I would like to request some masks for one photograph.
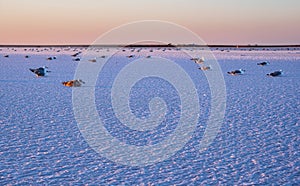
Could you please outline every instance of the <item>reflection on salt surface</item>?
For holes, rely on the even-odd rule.
[[[146,167],[129,167],[116,164],[100,156],[90,148],[79,131],[72,111],[72,90],[61,85],[62,81],[72,79],[78,62],[74,61],[71,55],[86,49],[82,48],[43,48],[1,48],[0,57],[0,184],[60,184],[64,183],[81,184],[119,185],[124,184],[134,185],[139,184],[225,184],[268,184],[272,183],[285,184],[299,184],[298,165],[299,155],[299,127],[300,63],[299,50],[269,50],[219,49],[213,51],[221,66],[226,83],[227,93],[227,102],[226,115],[220,132],[212,145],[208,147],[206,151],[199,153],[196,147],[202,136],[205,129],[205,123],[209,114],[209,103],[210,95],[205,76],[188,57],[185,62],[190,64],[189,74],[198,81],[197,87],[198,95],[208,95],[200,97],[201,115],[196,131],[192,138],[184,148],[168,160]],[[114,131],[114,135],[129,143],[142,144],[155,143],[173,130],[172,126],[151,132],[143,138],[129,135],[135,133],[122,133],[119,128],[114,128],[113,118],[106,114],[107,121],[112,121],[109,130]],[[153,94],[161,95],[165,92],[150,86],[145,87],[141,82],[134,87],[132,98],[137,105],[130,105],[140,117],[147,116],[149,111],[140,94],[147,91],[149,96]],[[120,64],[122,59],[129,60],[125,57],[131,55],[140,56],[155,56],[156,49],[151,54],[149,49],[144,49],[132,51],[128,49],[121,51],[115,62]],[[35,78],[28,69],[34,66],[42,66],[47,65],[52,71],[47,78]],[[177,55],[176,51],[160,49],[161,54],[174,60],[185,61],[185,56]],[[248,70],[243,76],[234,77],[226,74],[228,70],[240,68]],[[265,74],[281,68],[286,74],[278,78],[268,78]],[[96,94],[96,100],[99,112],[106,101]],[[96,89],[100,95],[101,90],[110,89],[99,81]],[[262,67],[255,64],[264,60],[270,61],[270,65]],[[179,112],[178,108],[173,107],[174,122]],[[169,101],[173,104],[178,101],[175,97],[171,96]],[[107,50],[103,48],[97,51],[103,56]],[[50,56],[56,56],[57,60],[46,60]],[[109,70],[102,78],[110,78]],[[26,54],[31,57],[25,59]]]

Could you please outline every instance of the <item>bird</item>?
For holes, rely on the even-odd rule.
[[[47,70],[49,68],[46,66],[42,66],[44,67],[40,67],[36,69],[32,69],[30,68],[29,70],[34,73],[35,73],[37,77],[46,76],[48,72],[52,72]]]
[[[245,73],[245,70],[243,69],[239,69],[237,70],[236,70],[228,72],[227,73],[231,75],[240,75]]]
[[[265,66],[271,64],[269,62],[265,61],[261,62],[256,64],[260,66]]]
[[[73,59],[73,61],[80,61],[80,60],[79,56],[78,58]]]
[[[132,58],[136,56],[134,55],[131,55],[127,56],[127,58]]]
[[[203,71],[210,70],[212,69],[211,66],[203,66],[199,68],[197,68]]]
[[[280,71],[275,71],[271,73],[267,74],[267,76],[274,77],[281,76],[283,74],[282,70],[278,70]]]
[[[52,60],[56,59],[56,56],[52,57],[48,57],[47,60]]]
[[[76,57],[80,54],[82,53],[80,52],[78,52],[76,53],[70,56],[75,57]]]
[[[87,60],[90,62],[96,62],[97,60],[95,58],[93,59]]]
[[[204,63],[205,61],[204,57],[200,57],[202,58],[191,58],[191,60],[195,62],[197,64]]]
[[[79,87],[83,84],[85,84],[85,82],[80,79],[76,79],[78,80],[73,80],[62,82],[63,85],[69,87]]]

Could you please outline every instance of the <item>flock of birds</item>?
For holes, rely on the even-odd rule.
[[[239,75],[244,74],[246,70],[242,69],[237,69],[239,70],[235,70],[228,72],[227,73],[231,75]],[[274,77],[281,76],[283,74],[282,70],[279,70],[266,74],[267,76]],[[261,62],[256,64],[260,66],[265,66],[270,64],[269,62],[265,61]]]
[[[48,76],[47,75],[50,71],[47,66],[43,66],[35,69],[33,68],[28,69],[38,77]],[[200,57],[202,58],[191,58],[190,60],[194,61],[196,64],[201,65],[198,69],[204,71],[208,70],[212,70],[212,68],[209,64],[209,66],[205,66],[204,64],[205,60],[204,57]],[[62,85],[69,87],[79,87],[86,83],[81,79],[77,79],[75,80],[66,81],[62,82]],[[238,70],[234,70],[227,72],[227,74],[234,75],[241,75],[243,74],[247,71],[243,69],[236,69]],[[267,74],[267,76],[274,77],[280,76],[283,74],[282,70],[278,70]],[[72,61],[80,61],[81,59],[79,55],[83,52],[75,52],[77,53],[70,55],[73,57]],[[269,62],[265,61],[256,64],[260,66],[265,66],[270,64]],[[47,60],[53,60],[57,59],[56,56],[51,56],[53,57],[48,57]],[[88,60],[90,62],[97,62],[96,58]],[[128,55],[127,58],[133,58],[136,56],[134,55]],[[8,58],[10,56],[8,55],[4,55],[4,57]],[[145,58],[151,58],[150,54]],[[27,56],[26,54],[25,58],[29,58],[28,54]],[[101,56],[101,58],[105,58],[105,56]],[[153,50],[149,51],[153,53]]]
[[[42,66],[44,67],[40,67],[35,69],[30,68],[29,70],[35,74],[36,74],[37,77],[41,77],[45,76],[50,72],[52,71],[49,71],[47,66]],[[79,87],[86,83],[84,81],[80,79],[77,79],[75,80],[66,81],[62,82],[63,85],[69,87]]]
[[[41,66],[43,67],[35,68],[30,68],[28,69],[38,77],[42,77],[47,76],[50,71],[47,66]],[[80,79],[75,79],[77,80],[71,80],[62,82],[62,85],[69,87],[79,87],[86,83],[84,81]],[[70,56],[74,57],[73,60],[74,61],[80,61],[80,57],[77,56],[81,54],[81,52],[78,52]],[[48,57],[47,60],[54,60],[58,58],[55,56],[50,56],[52,57]],[[7,58],[11,57],[9,55],[4,55],[3,57]],[[94,58],[93,60],[89,60],[92,62],[96,62],[96,60]],[[26,55],[25,58],[29,58],[31,56]]]
[[[241,75],[245,73],[247,71],[243,69],[236,69],[238,70],[234,70],[227,72],[227,74],[234,75]],[[282,70],[279,70],[266,74],[267,76],[274,77],[281,76],[283,74]],[[202,58],[191,58],[191,60],[195,62],[197,64],[203,64],[205,60],[204,60],[203,56]],[[212,69],[211,66],[203,66],[199,67],[199,69],[204,71],[206,70],[210,70]],[[257,63],[257,65],[261,66],[265,66],[271,64],[267,61],[262,61],[264,62]]]
[[[37,77],[40,77],[47,76],[48,73],[52,71],[49,71],[47,66],[43,66],[35,69],[31,68],[29,70],[34,73]],[[77,80],[71,80],[62,82],[63,85],[69,87],[79,87],[86,83],[84,81],[80,79],[75,79]],[[75,61],[79,61],[82,59],[78,56],[82,53],[81,52],[77,52],[77,53],[70,55],[74,58],[71,60]],[[48,57],[47,60],[53,60],[57,59],[56,56],[52,56],[54,57]],[[88,61],[93,63],[97,61],[95,57],[94,59],[89,59]],[[134,55],[130,55],[125,57],[129,58],[133,58],[136,56]],[[5,55],[4,57],[9,57],[9,55]],[[101,56],[101,58],[105,58],[105,56]],[[148,56],[145,58],[149,58],[152,56]],[[26,58],[29,58],[29,56],[26,56]]]

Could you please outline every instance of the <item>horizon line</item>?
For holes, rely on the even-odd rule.
[[[219,47],[228,47],[243,48],[247,48],[251,47],[253,48],[258,47],[256,48],[271,47],[300,47],[300,44],[209,44],[205,45],[189,44],[174,44],[168,43],[170,44],[133,44],[129,45],[119,44],[108,44],[98,45],[78,44],[0,44],[0,47],[82,47],[86,48],[91,47],[210,47],[214,48]]]

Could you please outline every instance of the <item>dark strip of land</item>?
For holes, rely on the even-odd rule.
[[[81,45],[0,45],[0,47],[38,47],[36,48],[43,47],[79,47],[83,48],[92,47],[201,47],[220,48],[226,47],[231,48],[263,48],[288,47],[300,47],[300,44],[294,45],[220,45],[205,45],[185,44],[179,44],[177,45],[169,44],[163,45],[165,44],[145,44],[139,45],[141,44],[125,45],[119,45],[115,44],[107,45],[83,45],[79,44]]]

